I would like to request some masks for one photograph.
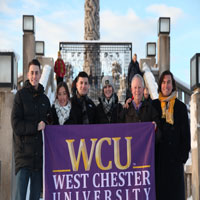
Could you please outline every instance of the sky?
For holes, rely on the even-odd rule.
[[[137,53],[138,59],[146,57],[146,42],[157,42],[158,38],[157,31],[157,24],[159,17],[171,17],[170,47],[170,69],[175,76],[186,84],[190,85],[190,60],[195,53],[200,53],[200,1],[198,0],[184,0],[178,1],[170,0],[166,1],[162,0],[142,0],[138,1],[132,0],[100,0],[100,41],[111,42],[132,42],[133,53]],[[18,64],[20,74],[22,71],[22,51],[23,46],[22,41],[23,37],[22,24],[22,15],[35,15],[36,25],[35,39],[45,41],[45,56],[56,59],[60,41],[84,41],[84,0],[17,0],[0,0],[0,51],[11,50],[15,51],[20,57]]]

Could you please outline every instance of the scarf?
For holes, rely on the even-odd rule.
[[[109,100],[103,95],[102,94],[101,100],[105,114],[107,115],[109,112],[112,113],[113,105],[114,105],[116,100],[116,96],[113,94]]]
[[[171,124],[172,126],[174,123],[174,117],[173,119],[174,109],[175,100],[177,97],[177,93],[175,90],[171,95],[167,97],[163,97],[162,93],[159,93],[159,99],[161,103],[162,114],[162,118],[165,118],[167,123]]]
[[[65,120],[68,120],[70,115],[71,105],[70,101],[69,100],[66,106],[60,106],[59,102],[56,100],[55,105],[56,112],[58,117],[59,124],[62,125],[67,121]]]

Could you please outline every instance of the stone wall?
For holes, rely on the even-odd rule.
[[[11,112],[13,104],[14,95],[10,92],[4,91],[0,93],[0,155],[1,165],[0,186],[0,199],[5,200],[10,200],[13,192],[12,191],[12,186],[13,180],[12,182],[14,168],[13,159],[13,137],[11,123]]]

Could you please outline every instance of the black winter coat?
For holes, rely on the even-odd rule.
[[[51,115],[50,124],[55,125],[59,125],[59,121],[56,111],[54,103],[51,108]],[[64,125],[69,124],[75,124],[76,122],[76,117],[74,112],[73,114],[70,110],[70,114],[69,119],[64,122]]]
[[[184,173],[183,164],[187,161],[190,149],[190,129],[189,125],[187,109],[184,103],[183,103],[177,99],[175,100],[174,109],[174,124],[172,125],[168,124],[165,119],[161,118],[162,114],[160,101],[157,99],[152,101],[152,105],[155,107],[158,112],[159,116],[161,120],[161,130],[162,134],[160,139],[156,146],[156,159],[155,163],[156,169],[156,192],[157,200],[185,200],[184,183]]]
[[[37,131],[38,123],[41,121],[47,122],[47,115],[50,110],[50,104],[49,100],[45,94],[44,95],[44,90],[43,85],[39,84],[37,92],[32,86],[27,80],[24,87],[16,93],[13,106],[11,118],[12,127],[14,132],[14,147],[15,165],[15,169],[16,175],[20,168],[26,167],[33,170],[37,170],[42,168],[43,156],[43,150],[42,133],[41,131]]]
[[[74,95],[71,99],[72,109],[71,107],[71,112],[74,117],[75,123],[73,124],[83,124],[83,114],[82,109],[83,105],[82,100],[84,99],[80,100],[81,99],[76,96],[78,95]],[[89,124],[95,124],[96,122],[96,107],[94,103],[89,97],[85,96],[80,98],[84,98],[86,104],[86,108],[89,121]]]
[[[139,75],[143,76],[142,72],[140,71],[139,64],[137,61],[135,62],[134,63],[132,59],[131,61],[128,68],[128,83],[130,86],[131,82],[131,81],[135,74],[141,74]]]
[[[111,109],[111,112],[108,112],[107,115],[104,111],[103,106],[101,99],[99,99],[99,103],[100,102],[97,106],[97,122],[101,124],[114,123],[119,123],[120,121],[120,113],[122,112],[123,108],[121,104],[119,103],[118,102],[118,98],[116,98],[116,100]],[[110,117],[107,116],[110,115]]]
[[[128,109],[124,109],[121,120],[121,122],[129,123],[142,122],[150,122],[155,121],[158,127],[160,123],[158,114],[154,107],[148,102],[146,101],[142,101],[142,104],[138,112],[136,111],[134,106],[132,102],[129,104],[129,108]]]

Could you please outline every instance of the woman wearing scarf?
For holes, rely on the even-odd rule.
[[[72,124],[74,123],[73,116],[71,112],[71,103],[69,99],[70,97],[69,91],[66,83],[64,82],[60,82],[57,87],[56,95],[56,99],[54,105],[53,103],[51,110],[53,120],[52,118],[52,120],[54,125],[59,125]]]
[[[119,122],[119,114],[122,110],[123,109],[121,104],[119,103],[118,102],[118,98],[116,94],[114,92],[113,80],[111,76],[104,76],[102,80],[102,95],[99,99],[99,103],[100,102],[97,107],[97,117],[98,123],[104,124],[109,123],[115,123]]]
[[[187,161],[190,149],[190,130],[186,105],[177,99],[176,84],[173,75],[170,71],[164,71],[160,77],[158,90],[159,92],[159,98],[151,102],[158,112],[161,122],[161,136],[156,146],[156,156],[155,160],[156,172],[156,200],[185,200],[184,181],[184,171],[183,164]]]

